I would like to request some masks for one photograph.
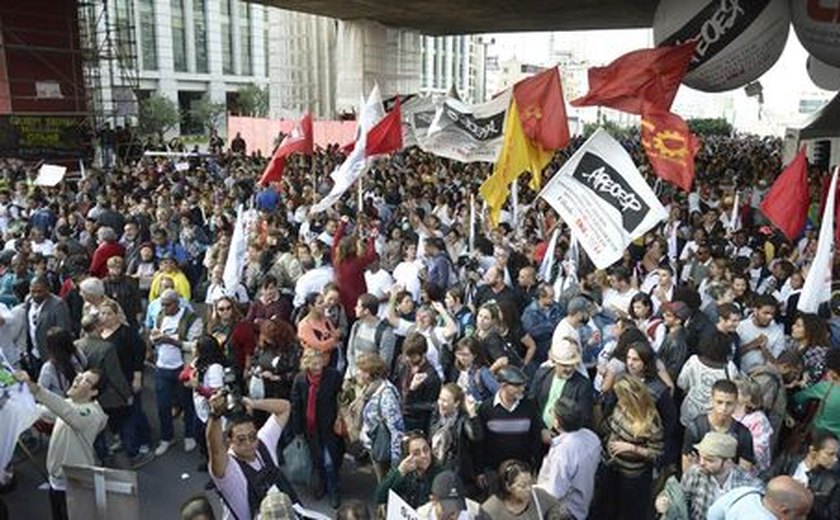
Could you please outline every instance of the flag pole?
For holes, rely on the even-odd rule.
[[[512,184],[511,194],[512,208],[512,218],[511,222],[515,232],[518,228],[518,222],[519,200],[519,192],[518,183],[516,179]]]
[[[363,211],[363,176],[360,175],[358,179],[357,208],[357,218],[359,218]]]
[[[469,252],[471,255],[474,251],[475,235],[475,224],[476,220],[475,209],[475,195],[471,193],[470,197],[469,218]]]

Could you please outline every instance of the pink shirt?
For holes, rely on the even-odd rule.
[[[248,501],[247,481],[238,462],[234,458],[230,449],[227,455],[227,468],[222,478],[217,478],[210,472],[212,478],[217,488],[222,494],[227,503],[223,502],[223,520],[248,520],[252,518]],[[284,428],[277,420],[273,414],[258,432],[258,438],[266,445],[275,465],[277,465],[277,457],[276,450],[269,448],[277,445]],[[256,470],[262,469],[262,461],[258,452],[256,459],[248,464]],[[232,515],[229,507],[233,508],[236,516]]]

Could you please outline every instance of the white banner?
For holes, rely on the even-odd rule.
[[[604,269],[619,260],[627,246],[667,217],[667,212],[637,169],[630,156],[619,143],[606,132],[599,129],[587,141],[553,177],[540,194],[558,213],[570,228],[597,268]]]
[[[436,99],[431,96],[425,96],[417,95],[406,101],[401,107],[401,111],[404,147],[417,146],[424,147],[428,130],[434,120],[438,106],[442,104],[443,100],[440,96]]]
[[[43,164],[39,170],[34,183],[39,186],[53,187],[59,184],[63,180],[67,170],[67,168],[63,166],[48,164]]]
[[[419,516],[416,511],[410,506],[397,494],[393,490],[389,490],[388,494],[387,513],[386,520],[419,520]]]
[[[510,102],[511,90],[509,89],[493,99],[480,105],[469,105],[449,97],[438,110],[425,138],[425,143],[421,138],[421,144],[424,150],[430,153],[462,162],[495,162],[503,144],[505,115]]]
[[[15,445],[19,436],[37,420],[40,414],[36,406],[35,401],[26,384],[20,383],[13,376],[13,369],[0,350],[0,426],[0,472],[4,471],[9,464],[13,456]]]
[[[834,242],[834,222],[836,198],[836,188],[840,167],[836,167],[832,177],[821,221],[816,254],[807,273],[796,309],[805,313],[817,313],[819,305],[823,302],[830,300],[832,280],[831,268],[832,264],[832,253]]]

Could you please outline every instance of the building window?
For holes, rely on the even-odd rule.
[[[183,0],[171,0],[171,14],[173,61],[173,66],[175,71],[186,72],[188,69],[187,65],[185,20],[184,5]]]
[[[224,74],[234,74],[233,48],[233,35],[231,19],[231,4],[232,0],[221,0],[221,32],[222,68]]]
[[[156,40],[156,28],[155,19],[154,0],[140,0],[139,8],[140,12],[141,45],[143,70],[158,70]]]
[[[270,54],[269,35],[269,10],[267,7],[263,7],[264,18],[263,29],[263,43],[264,65],[264,76],[268,78],[270,73],[269,68],[269,58]]]
[[[115,38],[114,45],[117,58],[121,67],[129,69],[136,69],[136,59],[133,34],[132,33],[134,24],[132,21],[132,12],[127,0],[119,0],[114,4],[115,10],[114,16],[115,34]]]
[[[196,72],[207,73],[208,71],[207,30],[206,7],[206,0],[193,0],[193,16],[195,48]]]
[[[251,49],[252,40],[251,31],[251,24],[250,5],[240,0],[238,3],[240,35],[240,49],[241,75],[248,76],[252,75],[252,56]]]

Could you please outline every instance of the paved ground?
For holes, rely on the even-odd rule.
[[[220,512],[219,500],[215,492],[204,492],[204,486],[209,480],[209,474],[197,471],[200,459],[198,452],[184,453],[182,444],[178,443],[171,448],[168,453],[137,471],[140,496],[141,518],[162,520],[176,518],[181,504],[192,495],[206,493],[215,509]],[[46,453],[46,445],[34,454],[38,466],[29,461],[18,451],[16,458],[17,489],[2,497],[8,506],[11,520],[46,520],[51,518],[47,491],[38,489],[45,481],[39,472],[43,472]],[[371,503],[375,484],[375,478],[370,467],[355,468],[351,461],[346,460],[342,470],[342,497],[359,499]],[[297,489],[305,506],[332,517],[333,513],[326,497],[316,502],[305,490]],[[157,420],[152,398],[154,391],[147,387],[145,394],[147,398],[144,407],[152,424],[153,431],[157,433]],[[180,437],[180,425],[176,420],[176,439]],[[189,478],[181,478],[185,472]]]

